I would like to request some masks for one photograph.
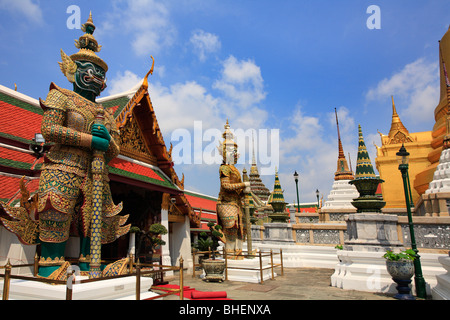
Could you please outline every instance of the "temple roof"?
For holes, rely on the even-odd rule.
[[[217,201],[217,197],[215,197],[199,193],[193,191],[185,190],[184,194],[186,198],[189,202],[192,207],[195,211],[200,217],[200,226],[196,228],[191,227],[191,231],[198,232],[204,231],[209,232],[209,227],[206,225],[210,222],[218,223],[217,222],[216,205]]]

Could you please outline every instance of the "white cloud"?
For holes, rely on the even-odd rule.
[[[221,43],[218,36],[201,30],[196,30],[191,34],[190,42],[193,46],[195,51],[198,55],[200,61],[205,61],[207,54],[215,52],[219,50],[221,46]]]
[[[7,0],[0,0],[0,10],[6,10],[14,14],[19,14],[26,17],[31,22],[39,24],[43,23],[43,16],[40,6],[32,0],[17,0],[13,1]]]
[[[151,84],[149,89],[153,104],[162,130],[167,130],[167,132],[171,132],[176,129],[183,128],[190,130],[192,129],[195,121],[202,121],[204,128],[211,128],[223,126],[217,107],[217,99],[207,92],[207,89],[194,81],[190,81],[183,83],[177,83],[169,87],[165,87],[160,84]]]
[[[179,143],[185,139],[175,139],[172,135],[174,131],[187,136],[191,144],[189,157],[192,164],[199,160],[199,164],[195,166],[203,169],[189,169],[189,172],[207,172],[212,165],[215,173],[217,164],[213,160],[214,154],[207,154],[206,146],[213,151],[222,139],[225,121],[229,119],[232,130],[265,129],[273,129],[267,126],[268,112],[256,105],[256,101],[261,102],[263,98],[261,94],[265,95],[262,90],[263,80],[258,66],[249,61],[239,61],[234,58],[224,62],[224,69],[215,77],[221,81],[226,81],[231,85],[235,85],[241,97],[247,93],[250,101],[244,109],[240,103],[241,101],[234,96],[203,86],[195,81],[180,82],[170,85],[165,85],[159,82],[150,81],[149,86],[149,92],[157,118],[167,146],[172,142],[178,153],[172,155],[181,157]],[[143,79],[129,70],[122,73],[117,73],[109,83],[108,93],[113,94],[129,90]],[[195,132],[196,126],[200,123],[203,131],[200,137],[203,149],[203,159],[199,159],[194,149],[194,139],[199,139]],[[209,179],[217,182],[217,176],[209,176],[200,178],[206,181],[202,184],[210,184]],[[207,140],[206,132],[216,132],[217,139]],[[242,155],[247,152],[248,145],[239,145],[240,151]],[[188,170],[186,165],[177,163],[177,170]],[[247,154],[243,159],[250,161],[251,157]],[[200,175],[196,173],[191,179],[197,179]],[[247,74],[240,74],[243,70],[248,70]],[[258,89],[255,95],[255,84]],[[188,182],[194,186],[196,182]],[[267,154],[268,159],[273,154]],[[240,68],[232,69],[238,65]],[[213,164],[208,165],[207,161]]]
[[[108,93],[109,95],[113,95],[119,93],[127,91],[131,89],[137,85],[141,80],[142,82],[142,77],[140,77],[132,72],[128,70],[127,70],[123,73],[117,73],[115,78],[112,79],[110,83],[107,83],[108,87],[107,86]]]
[[[214,82],[213,88],[217,89],[224,93],[226,97],[242,108],[247,108],[260,102],[266,97],[266,93],[264,90],[264,82],[261,73],[260,67],[256,65],[254,61],[248,60],[238,60],[233,56],[231,56],[223,62],[222,78]]]
[[[369,90],[366,95],[366,101],[370,102],[383,100],[393,95],[396,102],[397,110],[402,118],[407,118],[409,122],[414,124],[428,122],[432,123],[434,118],[434,109],[437,105],[439,98],[439,83],[438,62],[429,62],[421,58],[409,64],[408,64],[401,70],[390,77],[380,81],[376,87]]]
[[[295,155],[300,150],[304,151],[314,149],[318,147],[323,141],[322,136],[323,132],[323,128],[318,117],[306,116],[302,110],[302,106],[298,105],[291,118],[290,117],[289,127],[294,134],[294,135],[287,139],[283,142],[286,146],[284,149],[287,154],[294,152]],[[295,146],[295,148],[291,148],[291,146]]]
[[[113,1],[113,11],[107,15],[107,19],[104,23],[102,29],[103,33],[110,32],[116,28],[116,32],[124,32],[131,35],[131,45],[135,53],[140,56],[155,54],[159,52],[163,48],[172,44],[175,37],[176,31],[170,20],[170,14],[167,8],[163,2],[155,0],[127,0],[123,6],[124,1]]]
[[[265,93],[262,91],[263,83],[259,67],[252,62],[246,61],[239,61],[232,57],[224,61],[224,68],[218,76],[221,80],[215,81],[229,84],[231,86],[238,84],[244,85],[235,87],[235,92],[239,92],[237,97],[228,93],[215,95],[210,88],[206,88],[195,81],[188,81],[167,86],[160,83],[150,83],[149,91],[159,119],[164,129],[170,132],[175,129],[180,128],[192,129],[195,121],[202,121],[205,128],[217,128],[222,130],[227,117],[234,129],[261,128],[267,119],[267,112],[255,105],[265,97]],[[108,94],[114,94],[126,91],[132,88],[143,79],[129,70],[122,73],[118,73],[108,82]],[[242,108],[241,103],[245,103],[246,109]]]
[[[215,189],[217,164],[210,155],[203,153],[200,160],[194,150],[194,125],[200,121],[204,135],[207,129],[213,129],[218,132],[218,141],[202,141],[203,149],[207,146],[215,147],[221,139],[224,123],[228,117],[232,130],[263,129],[273,129],[268,121],[267,111],[258,106],[255,102],[264,99],[256,95],[245,109],[241,107],[240,101],[226,92],[222,93],[201,85],[195,81],[185,81],[166,86],[161,83],[150,82],[149,91],[160,127],[167,145],[172,142],[177,151],[181,140],[171,141],[172,133],[178,129],[187,134],[191,145],[190,162],[201,161],[196,165],[181,163],[176,166],[177,173],[186,172],[187,183],[192,186],[212,185]],[[279,175],[287,202],[296,201],[295,185],[292,174],[296,169],[300,174],[300,202],[312,201],[316,189],[323,193],[325,201],[332,186],[338,153],[335,117],[334,112],[330,112],[324,117],[307,114],[299,103],[294,109],[292,116],[280,128],[279,145],[269,147],[269,152],[277,151],[279,159]],[[250,90],[249,95],[255,95],[255,82],[262,93],[263,81],[259,67],[251,61],[228,58],[221,73],[217,75],[218,80],[236,86],[236,90]],[[351,152],[354,167],[356,163],[357,145],[358,140],[356,122],[346,107],[342,106],[337,109],[345,155]],[[143,79],[129,71],[117,74],[111,81],[109,90],[111,94],[128,90]],[[262,172],[262,168],[267,168],[269,164],[263,164],[260,158],[261,150],[257,150],[260,174],[269,189],[273,188],[273,168]],[[246,161],[245,165],[239,165],[240,170],[244,166],[249,169],[250,156],[249,145],[239,145],[240,153]],[[369,150],[372,142],[369,136],[367,143]],[[196,182],[200,176],[203,183]],[[205,172],[214,172],[214,174],[205,174]],[[325,128],[334,128],[326,131]],[[210,166],[205,161],[210,161]]]

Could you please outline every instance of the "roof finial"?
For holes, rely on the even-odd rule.
[[[148,87],[148,76],[153,73],[154,68],[155,60],[151,54],[152,62],[152,66],[150,70],[149,70],[144,78],[143,83],[143,87],[144,85],[147,89]]]
[[[393,95],[391,95],[392,102],[393,114],[398,115],[396,111],[394,99]]]

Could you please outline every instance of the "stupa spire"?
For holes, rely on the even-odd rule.
[[[275,179],[274,188],[271,197],[270,201],[271,203],[280,202],[285,203],[285,201],[282,188],[280,183],[277,167],[275,170]]]
[[[252,133],[252,166],[251,164],[249,179],[250,177],[250,186],[253,193],[255,195],[261,200],[263,201],[267,201],[270,195],[270,191],[269,190],[264,184],[261,179],[258,171],[255,153],[254,137]]]
[[[275,168],[275,179],[274,188],[271,194],[268,202],[272,207],[274,212],[268,215],[272,222],[287,222],[289,219],[289,214],[285,211],[286,207],[286,203],[284,197],[282,188],[279,181],[278,172],[277,168]]]
[[[251,171],[253,171],[257,173],[258,173],[256,163],[257,165],[256,161],[255,150],[254,139],[254,135],[252,131],[252,162]]]
[[[335,173],[335,180],[350,180],[354,179],[353,172],[349,170],[347,161],[345,157],[341,140],[340,133],[338,118],[337,111],[335,107],[336,125],[337,125],[338,141],[338,151],[337,170]]]
[[[358,153],[356,169],[355,176],[355,180],[362,179],[367,179],[376,178],[374,170],[367,150],[360,125],[358,125],[359,135],[359,140]]]
[[[385,201],[376,195],[377,189],[380,183],[385,181],[376,176],[363,138],[361,127],[362,126],[358,125],[359,133],[359,141],[357,162],[355,175],[355,179],[349,182],[350,184],[354,185],[359,192],[360,196],[351,202],[353,206],[357,209],[357,213],[368,212],[374,212],[381,213],[381,209],[386,205]]]

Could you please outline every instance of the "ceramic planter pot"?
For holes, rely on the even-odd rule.
[[[374,196],[378,187],[378,186],[381,182],[385,182],[381,179],[375,178],[371,178],[369,179],[356,179],[349,182],[349,183],[354,185],[358,191],[361,197],[368,196]]]
[[[205,270],[205,280],[210,281],[218,281],[220,282],[224,280],[225,262],[225,260],[217,259],[216,260],[210,259],[205,259],[202,261],[202,265],[204,272]]]
[[[284,202],[278,202],[274,201],[269,203],[272,207],[274,211],[275,212],[277,213],[284,212],[286,207],[286,203]]]
[[[415,268],[414,270],[414,265],[412,260],[404,260],[394,261],[386,260],[386,265],[388,273],[390,274],[392,278],[396,279],[407,280],[411,279],[414,274]]]
[[[385,205],[387,203],[375,195],[379,184],[384,180],[376,178],[369,178],[367,179],[356,179],[349,182],[350,184],[354,185],[359,192],[360,196],[352,201],[352,205],[356,207],[358,213],[371,212],[380,212],[381,214],[381,210]]]
[[[414,264],[412,260],[404,260],[394,261],[386,260],[386,266],[388,272],[391,276],[395,283],[396,282],[398,286],[396,288],[398,293],[393,297],[400,300],[416,300],[411,294],[411,290],[410,286],[412,277],[415,271]]]

